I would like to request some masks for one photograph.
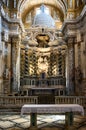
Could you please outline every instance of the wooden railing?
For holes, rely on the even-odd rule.
[[[10,106],[8,107],[13,106],[21,106],[25,104],[38,104],[38,97],[36,96],[27,96],[29,97],[25,96],[0,96],[0,106],[3,106],[1,107],[6,106]]]
[[[77,104],[82,105],[86,110],[86,97],[84,96],[55,96],[55,104]]]

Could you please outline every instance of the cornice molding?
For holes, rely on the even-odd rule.
[[[80,15],[81,16],[79,16],[75,19],[73,19],[69,20],[71,19],[66,19],[63,24],[62,29],[63,34],[69,25],[72,30],[71,26],[73,26],[73,30],[75,28],[76,29],[77,28],[78,29],[77,25],[83,22],[83,18],[84,20],[86,16],[86,5],[85,5]],[[82,28],[82,25],[81,26]]]
[[[9,24],[15,24],[19,26],[24,33],[24,29],[22,25],[22,21],[21,20],[16,18],[17,19],[10,19],[9,17],[5,15],[3,11],[4,11],[3,7],[1,5],[1,16],[3,19],[5,21]]]

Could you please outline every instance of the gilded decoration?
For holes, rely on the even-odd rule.
[[[0,94],[6,89],[5,93],[7,93],[7,89],[11,92],[23,91],[21,93],[25,95],[33,95],[32,87],[35,90],[34,95],[38,93],[42,93],[42,89],[40,91],[36,91],[36,88],[43,88],[49,88],[53,93],[52,88],[55,89],[53,95],[65,94],[67,89],[69,95],[73,95],[79,83],[83,89],[83,93],[84,91],[85,82],[86,76],[86,64],[84,63],[86,54],[85,53],[86,44],[85,25],[85,14],[86,10],[85,1],[81,0],[43,0],[37,0],[39,1],[31,0],[11,0],[13,1],[0,0],[0,7],[1,10],[0,15],[0,62],[0,74],[2,78],[0,81],[0,86],[4,90],[0,89]],[[8,80],[9,84],[7,88],[5,82],[2,82]],[[8,47],[6,49],[6,43],[8,43]],[[28,91],[30,87],[31,91]]]

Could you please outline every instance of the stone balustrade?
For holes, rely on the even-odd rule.
[[[0,105],[1,107],[6,106],[15,106],[13,107],[17,106],[21,107],[22,105],[27,104],[37,104],[38,102],[38,97],[36,96],[27,96],[29,97],[25,96],[0,96]]]
[[[6,106],[21,106],[25,104],[38,104],[39,100],[38,102],[38,96],[0,96],[0,106],[3,106],[1,107]],[[84,96],[55,96],[55,104],[77,104],[82,105],[85,109],[86,107],[86,97]]]
[[[78,104],[83,106],[85,110],[86,108],[86,97],[84,96],[55,96],[55,104]]]

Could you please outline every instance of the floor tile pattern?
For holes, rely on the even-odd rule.
[[[26,116],[28,115],[23,115],[22,117],[19,115],[4,115],[2,116],[1,114],[0,119],[0,130],[11,130],[13,128],[24,130],[30,127],[30,115]],[[37,122],[38,128],[42,128],[47,126],[48,127],[56,126],[56,127],[62,124],[64,125],[65,121],[64,123],[65,117],[64,115],[60,116],[54,115],[38,115],[37,118]]]
[[[0,115],[0,130],[28,130],[30,126],[30,115],[22,115],[24,116],[18,115],[12,115],[8,114],[10,115]],[[65,118],[65,116],[63,115],[38,115],[37,118],[37,122],[38,128],[42,130],[42,129],[45,130],[49,130],[46,128],[50,128],[51,129],[52,127],[52,130],[54,129],[59,130],[64,130]],[[75,116],[74,119],[74,128],[78,128],[77,129],[78,130],[86,130],[86,118],[84,117],[79,116]],[[76,129],[74,129],[72,129],[74,130]]]

